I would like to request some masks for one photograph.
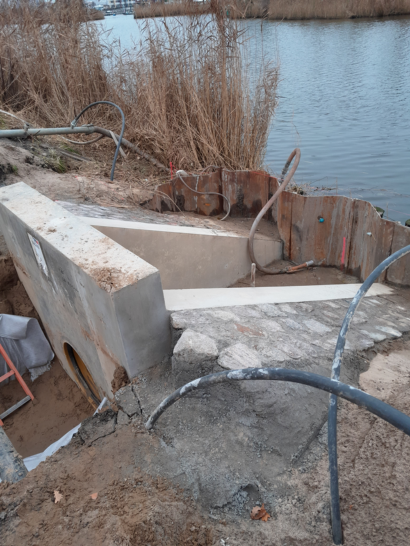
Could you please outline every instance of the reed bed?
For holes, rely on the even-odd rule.
[[[286,19],[336,19],[370,17],[382,17],[395,15],[410,14],[410,0],[300,0],[270,0],[268,8],[268,18],[277,20]]]
[[[175,167],[193,171],[211,164],[234,169],[259,169],[263,163],[267,137],[276,104],[277,67],[261,61],[259,75],[251,80],[242,53],[243,38],[235,22],[226,17],[224,10],[218,9],[205,18],[197,15],[181,20],[177,18],[168,23],[166,19],[144,22],[144,40],[129,51],[123,51],[118,43],[113,43],[96,23],[82,23],[81,14],[70,11],[70,21],[53,11],[51,24],[42,25],[32,18],[29,7],[22,9],[19,24],[9,24],[4,16],[0,21],[0,109],[11,111],[37,126],[66,126],[85,105],[98,100],[111,100],[123,109],[126,119],[126,137],[167,166],[171,160]],[[81,123],[89,122],[119,132],[120,120],[116,110],[101,106],[87,112]]]
[[[134,18],[138,19],[156,17],[163,17],[189,15],[198,15],[208,13],[210,10],[210,5],[207,1],[202,3],[196,2],[176,1],[174,2],[170,2],[164,3],[160,2],[141,4],[136,4],[134,7]]]
[[[374,17],[381,17],[410,14],[410,0],[250,0],[236,0],[230,3],[230,15],[234,18],[264,18],[272,20],[339,19]]]
[[[410,0],[227,0],[225,8],[230,18],[265,18],[273,20],[335,19],[361,18],[368,17],[381,17],[410,14]],[[164,3],[158,2],[150,4],[135,6],[134,13],[135,18],[189,15],[200,12],[207,13],[211,8],[211,3],[207,2],[199,4],[190,3],[183,1],[177,1],[170,3]]]

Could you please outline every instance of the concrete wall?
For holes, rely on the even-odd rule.
[[[207,229],[123,221],[88,218],[83,217],[83,221],[88,223],[124,247],[159,269],[163,288],[168,289],[219,288],[228,287],[250,272],[251,264],[248,251],[248,238],[234,233]],[[282,258],[282,242],[257,234],[255,238],[255,253],[261,264],[265,265]]]
[[[64,343],[68,342],[78,353],[87,366],[101,394],[111,396],[111,382],[115,368],[123,365],[130,377],[160,362],[170,350],[169,318],[165,307],[160,276],[158,270],[23,183],[0,189],[0,230],[3,234],[17,270],[19,277],[41,318],[55,352],[70,376],[74,379],[63,350]],[[37,240],[42,253],[36,257],[29,235]]]

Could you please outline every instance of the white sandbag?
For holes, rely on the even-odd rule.
[[[35,318],[23,317],[12,315],[0,314],[0,342],[10,359],[22,376],[28,370],[33,381],[40,375],[49,369],[54,356],[52,349],[41,328],[38,322]],[[0,376],[10,371],[3,357],[0,354]]]

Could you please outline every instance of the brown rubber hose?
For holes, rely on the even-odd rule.
[[[273,270],[265,268],[258,263],[255,256],[253,247],[255,232],[260,221],[268,210],[277,199],[279,195],[283,192],[295,173],[298,167],[300,161],[301,153],[299,148],[296,148],[290,155],[282,172],[282,176],[281,178],[282,182],[278,189],[268,202],[265,205],[259,213],[254,222],[250,231],[249,238],[249,254],[252,263],[255,263],[258,270],[268,274],[274,275],[286,272],[286,270]],[[287,176],[283,179],[294,157],[295,160],[293,165]]]

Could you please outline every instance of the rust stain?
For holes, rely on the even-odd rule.
[[[246,335],[256,336],[259,337],[263,336],[263,335],[262,331],[251,328],[237,323],[235,323],[235,326],[238,331]]]
[[[11,254],[11,255],[14,264],[17,270],[18,268],[26,277],[30,278],[30,277],[25,269],[18,259],[14,256],[16,255]]]
[[[92,332],[93,336],[94,337],[90,338],[102,353],[113,363],[116,368],[120,366],[121,366],[121,364],[108,350],[104,341],[102,341],[98,335],[94,331]]]

